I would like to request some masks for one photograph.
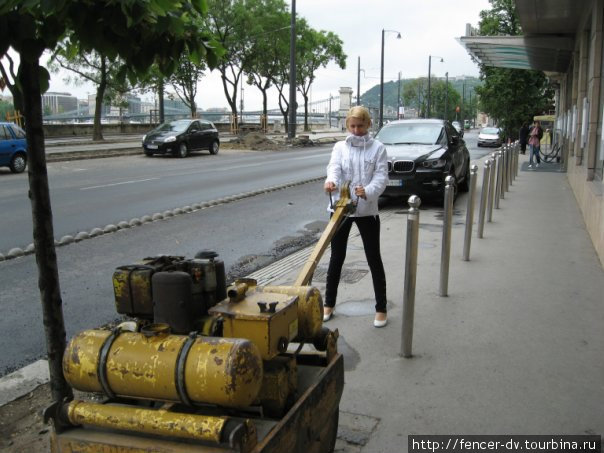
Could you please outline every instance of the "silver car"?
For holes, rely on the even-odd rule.
[[[478,136],[478,146],[489,146],[500,147],[502,144],[502,138],[501,129],[496,127],[484,127],[480,132]]]

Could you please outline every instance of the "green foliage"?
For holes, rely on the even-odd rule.
[[[481,79],[484,85],[476,90],[480,98],[480,107],[493,118],[504,131],[507,137],[515,138],[523,122],[532,120],[532,116],[546,112],[553,107],[553,90],[544,74],[540,71],[511,69],[495,67],[487,67],[481,64]],[[521,31],[513,0],[490,0],[492,10],[485,10],[480,13],[479,31],[481,35],[519,35]]]
[[[5,120],[7,112],[12,114],[15,109],[14,110],[13,104],[9,102],[2,99],[0,99],[0,120],[3,121]]]

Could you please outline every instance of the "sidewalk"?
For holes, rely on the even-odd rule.
[[[340,331],[339,348],[345,355],[346,383],[340,407],[339,451],[378,453],[406,452],[408,434],[601,434],[604,423],[604,335],[604,272],[587,233],[577,204],[563,173],[549,172],[545,163],[536,171],[521,171],[485,229],[483,239],[477,239],[475,223],[470,262],[462,261],[467,196],[460,196],[455,203],[448,298],[438,295],[443,211],[433,206],[421,211],[413,347],[413,359],[400,358],[407,207],[382,211],[381,243],[388,284],[389,324],[383,329],[373,328],[373,291],[360,236],[351,237],[334,317],[326,325]],[[324,293],[324,275],[329,257],[327,252],[321,261],[313,283]],[[483,165],[480,161],[475,217],[477,223]],[[297,268],[271,284],[288,284],[298,272]],[[346,440],[359,444],[354,450]],[[520,156],[522,166],[527,156]]]
[[[351,234],[335,315],[327,326],[340,331],[339,349],[345,357],[346,382],[340,408],[340,423],[336,452],[391,453],[406,452],[408,434],[600,434],[604,425],[604,335],[604,273],[584,225],[582,217],[564,173],[550,171],[545,163],[536,171],[527,171],[526,156],[520,155],[521,170],[493,216],[493,222],[485,224],[484,239],[477,239],[475,223],[469,263],[462,260],[467,195],[458,196],[454,210],[448,298],[438,296],[441,243],[442,210],[435,206],[421,207],[413,348],[414,358],[400,358],[407,207],[390,205],[382,211],[381,243],[388,284],[389,324],[383,329],[373,328],[373,290],[359,235]],[[285,267],[269,284],[291,284],[300,269],[298,261]],[[325,272],[329,256],[326,252],[312,282],[324,293]],[[483,165],[480,160],[475,215],[477,221]]]

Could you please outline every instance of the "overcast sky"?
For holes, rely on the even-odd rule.
[[[432,58],[432,75],[444,76],[447,71],[450,77],[465,75],[478,76],[478,68],[471,60],[465,49],[454,39],[464,35],[466,23],[477,24],[480,10],[491,9],[487,0],[296,0],[297,16],[303,16],[314,29],[334,32],[342,39],[347,60],[346,70],[342,70],[333,64],[317,72],[317,77],[312,89],[312,102],[328,98],[330,94],[338,96],[339,87],[348,86],[354,90],[356,97],[357,75],[357,60],[359,56],[365,73],[361,73],[361,94],[379,82],[381,38],[382,29],[399,31],[403,39],[396,39],[396,33],[385,33],[385,81],[397,79],[400,70],[404,79],[428,75],[428,55],[443,57],[444,63],[438,58]],[[218,72],[214,71],[205,77],[199,85],[197,100],[198,106],[204,110],[211,107],[228,107]],[[78,87],[65,85],[60,75],[52,75],[50,91],[67,91],[82,99],[95,90],[90,84]],[[261,109],[261,95],[255,87],[244,85],[244,111]],[[277,97],[275,93],[269,97],[269,108],[277,108]],[[299,93],[298,104],[303,103]]]

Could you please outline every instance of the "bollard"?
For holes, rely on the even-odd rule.
[[[508,148],[509,157],[508,174],[508,185],[510,188],[513,184],[513,161],[514,157],[513,153],[513,149],[512,145],[509,145]]]
[[[495,155],[496,167],[494,168],[496,181],[495,182],[495,190],[494,205],[495,209],[499,209],[499,202],[501,197],[500,190],[500,180],[501,160],[500,153],[496,151]]]
[[[405,262],[404,289],[403,300],[403,317],[401,355],[406,358],[412,357],[412,346],[414,319],[415,291],[416,285],[417,266],[419,219],[419,207],[422,201],[418,196],[412,195],[408,200],[409,207],[407,221],[406,253]]]
[[[505,199],[505,193],[504,176],[505,160],[505,156],[502,150],[499,154],[498,172],[497,175],[498,183],[498,187],[500,199]]]
[[[519,171],[519,159],[520,147],[519,142],[516,142],[515,157],[515,176],[518,177]]]
[[[463,254],[463,261],[470,261],[470,252],[473,223],[474,213],[474,204],[478,165],[472,165],[470,172],[470,186],[466,214],[466,223],[464,243]]]
[[[496,161],[495,157],[495,153],[493,153],[490,160],[491,164],[490,165],[490,171],[489,186],[487,202],[487,221],[492,222],[495,187],[494,188],[495,181]]]
[[[483,238],[484,227],[485,219],[485,213],[487,204],[487,200],[489,191],[489,185],[491,169],[491,162],[488,158],[484,163],[484,169],[480,203],[479,212],[479,217],[477,233],[478,238]]]
[[[502,184],[503,182],[502,194],[509,191],[509,177],[508,179],[509,171],[508,173],[509,165],[509,155],[507,146],[504,146],[502,150],[504,158],[503,161],[503,168],[502,166],[503,175]]]
[[[449,269],[450,253],[451,231],[452,216],[454,193],[454,178],[448,175],[445,179],[444,214],[443,223],[442,245],[441,258],[440,282],[439,289],[439,295],[444,297],[448,295],[448,283]]]

